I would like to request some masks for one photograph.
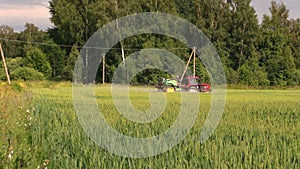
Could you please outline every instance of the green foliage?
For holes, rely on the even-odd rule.
[[[32,161],[34,154],[32,153],[33,147],[32,138],[33,134],[31,126],[33,122],[33,111],[31,106],[31,102],[32,96],[30,92],[26,90],[20,91],[21,86],[16,83],[12,83],[12,86],[4,85],[0,85],[0,103],[1,101],[0,110],[0,168],[36,168],[34,167],[29,167],[35,161]]]
[[[157,69],[145,69],[145,70],[139,73],[132,79],[130,83],[133,84],[137,85],[140,84],[152,85],[156,85],[158,82],[162,77],[166,78],[170,78],[173,76],[171,76],[167,73]]]
[[[225,68],[226,79],[228,84],[238,84],[239,82],[239,76],[238,72],[234,70],[231,68]]]
[[[66,61],[66,65],[63,69],[63,75],[64,79],[71,80],[72,80],[73,77],[75,64],[80,54],[77,48],[75,47],[77,46],[73,46],[69,55],[69,56]]]
[[[26,57],[24,63],[25,66],[31,68],[42,73],[44,77],[48,79],[49,78],[51,77],[51,66],[47,60],[47,58],[46,56],[40,49],[31,47],[29,46],[26,53]]]
[[[23,62],[24,62],[23,58],[19,57],[17,58],[9,58],[6,60],[7,64],[7,68],[8,68],[10,74],[15,70],[18,68],[22,67],[23,66]],[[0,80],[5,81],[7,80],[6,73],[5,75],[5,71],[2,60],[0,63]]]
[[[33,81],[37,81],[44,80],[45,78],[43,74],[32,68],[28,67],[20,67],[16,69],[12,72],[11,73],[11,79],[14,80],[18,80]]]
[[[13,80],[24,80],[35,81],[44,80],[45,78],[44,74],[35,69],[31,67],[27,67],[27,65],[30,66],[32,66],[32,64],[28,64],[28,60],[25,59],[27,58],[16,57],[18,58],[11,58],[7,59],[7,66],[9,71],[10,77]],[[4,69],[2,66],[2,62],[0,62],[1,63],[0,68],[0,80],[5,81],[6,81],[6,77]]]
[[[257,42],[256,40],[258,35],[257,33],[258,27],[259,29],[258,22],[256,12],[250,4],[251,0],[235,0],[230,2],[230,14],[228,20],[230,24],[229,29],[229,36],[227,40],[228,44],[226,45],[230,52],[230,58],[232,62],[231,67],[235,70],[242,66],[245,62],[253,57],[253,54],[257,52],[256,49]]]
[[[16,91],[21,92],[23,90],[21,85],[18,83],[12,83],[11,86],[11,88],[15,90]]]
[[[34,44],[39,43],[43,43],[48,38],[46,32],[39,30],[39,28],[32,23],[26,23],[24,32],[22,31],[16,35],[18,40],[25,42],[27,43],[21,43],[19,42],[18,47],[19,53],[18,53],[19,55],[13,57],[23,56],[21,57],[26,57],[28,51],[31,47],[35,47]],[[31,43],[32,42],[34,43]]]
[[[17,57],[20,53],[20,48],[19,50],[17,42],[14,42],[14,40],[17,40],[17,36],[12,27],[5,25],[1,25],[0,28],[0,42],[2,45],[3,50],[7,58],[8,57]]]
[[[300,18],[296,19],[298,20],[293,19],[290,21],[291,33],[290,37],[291,39],[290,45],[292,49],[292,51],[294,58],[295,63],[298,70],[300,69]]]
[[[26,41],[29,42],[42,42],[44,41],[46,37],[46,33],[44,31],[40,30],[39,29],[39,28],[32,23],[26,23],[25,28],[25,30],[23,31],[18,35],[20,40]]]
[[[48,77],[55,80],[61,80],[64,78],[64,74],[65,62],[66,64],[65,58],[66,54],[65,51],[56,44],[51,40],[47,41],[46,40],[47,45],[44,45],[40,47],[40,48],[46,56],[47,61],[48,61],[51,66],[51,76]]]
[[[96,1],[82,1],[76,0],[72,1],[64,0],[51,0],[50,3],[50,12],[52,15],[51,20],[57,27],[51,31],[52,35],[54,36],[57,41],[58,39],[60,43],[69,45],[78,44],[82,47],[88,39],[97,29],[96,24],[97,26],[97,20],[101,18],[98,14],[106,12],[105,8],[107,6],[101,6],[106,2]]]
[[[7,66],[10,71],[13,71],[20,67],[24,66],[24,61],[25,61],[24,59],[20,57],[15,57],[17,58],[11,58],[7,59]]]
[[[290,43],[289,32],[290,32],[289,28],[288,11],[285,5],[281,4],[279,5],[274,1],[272,1],[272,5],[270,9],[271,16],[264,16],[261,29],[262,33],[262,39],[260,43],[261,46],[262,60],[263,65],[265,66],[268,73],[268,78],[270,81],[270,85],[275,86],[284,86],[288,85],[288,81],[294,80],[292,76],[296,70],[296,67],[291,47]],[[289,85],[297,84],[297,82],[293,83],[289,82]]]
[[[239,76],[239,80],[240,84],[244,84],[244,85],[256,87],[259,86],[268,86],[270,85],[270,81],[268,79],[268,75],[264,68],[259,66],[259,59],[257,54],[253,54],[254,57],[250,58],[243,66],[239,67],[238,72]]]

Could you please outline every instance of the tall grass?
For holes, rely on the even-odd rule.
[[[112,154],[102,149],[88,137],[80,125],[74,109],[70,87],[57,87],[52,89],[46,88],[34,89],[35,96],[33,102],[33,114],[32,127],[30,128],[32,144],[29,163],[24,168],[34,168],[46,166],[50,168],[172,168],[300,168],[300,90],[271,91],[267,90],[228,90],[227,95],[227,101],[223,117],[216,131],[204,144],[200,144],[200,133],[209,109],[211,99],[210,94],[199,94],[201,102],[200,109],[196,122],[185,139],[172,149],[162,154],[152,157],[137,159],[128,158]],[[99,106],[108,123],[114,128],[124,134],[134,137],[146,137],[156,135],[166,130],[174,121],[179,113],[175,109],[180,106],[180,93],[166,93],[168,103],[165,112],[155,121],[149,124],[138,124],[127,120],[118,113],[111,98],[110,87],[97,87],[96,93]],[[150,93],[139,88],[131,91],[130,96],[133,105],[138,109],[145,110],[149,108],[148,97]]]
[[[0,168],[21,168],[27,165],[30,165],[31,160],[34,155],[32,153],[32,138],[31,140],[32,133],[31,129],[32,125],[33,111],[31,106],[32,92],[25,90],[19,85],[14,82],[11,86],[3,84],[0,85]]]

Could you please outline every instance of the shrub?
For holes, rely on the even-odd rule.
[[[32,68],[26,67],[20,67],[18,68],[11,73],[11,78],[14,80],[23,80],[27,81],[25,80],[35,81],[44,80],[44,75],[40,72],[39,72],[36,70]]]
[[[40,49],[32,47],[29,47],[27,53],[26,52],[26,57],[24,61],[24,66],[32,68],[42,73],[45,78],[50,78],[52,73],[52,69],[50,64],[47,60],[47,58],[46,56]]]

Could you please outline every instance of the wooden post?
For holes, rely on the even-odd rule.
[[[102,73],[102,84],[105,84],[105,54],[103,54],[102,65],[102,70],[103,68]]]
[[[124,66],[125,64],[125,58],[124,45],[121,34],[119,27],[118,19],[116,19],[116,27],[118,34],[120,42],[121,48],[122,59]],[[116,11],[118,12],[119,11],[118,2],[119,1],[115,0]]]
[[[194,64],[193,67],[194,65],[193,70],[193,75],[195,78],[196,74],[196,48],[195,46],[193,50],[194,58]]]
[[[10,86],[11,83],[10,78],[7,67],[5,59],[4,54],[1,43],[0,44],[0,49],[3,62],[6,74],[8,83]]]
[[[193,57],[194,51],[195,50],[193,50],[190,56],[187,64],[181,77],[180,82],[181,83],[185,74],[187,70],[192,57]]]

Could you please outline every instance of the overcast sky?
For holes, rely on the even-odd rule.
[[[8,25],[14,28],[15,32],[16,31],[24,30],[24,27],[27,22],[32,23],[33,23],[41,29],[45,30],[46,28],[51,26],[51,24],[49,20],[50,16],[48,6],[48,1],[50,0],[0,0],[0,25]]]
[[[0,25],[8,25],[14,28],[15,31],[19,31],[24,30],[24,25],[28,22],[33,23],[40,28],[44,30],[51,26],[51,22],[49,20],[50,16],[48,6],[48,0],[0,0]],[[287,7],[290,11],[290,18],[300,18],[300,0],[277,0],[277,2],[283,2]],[[252,0],[252,3],[256,10],[260,19],[263,14],[269,13],[270,0]]]

